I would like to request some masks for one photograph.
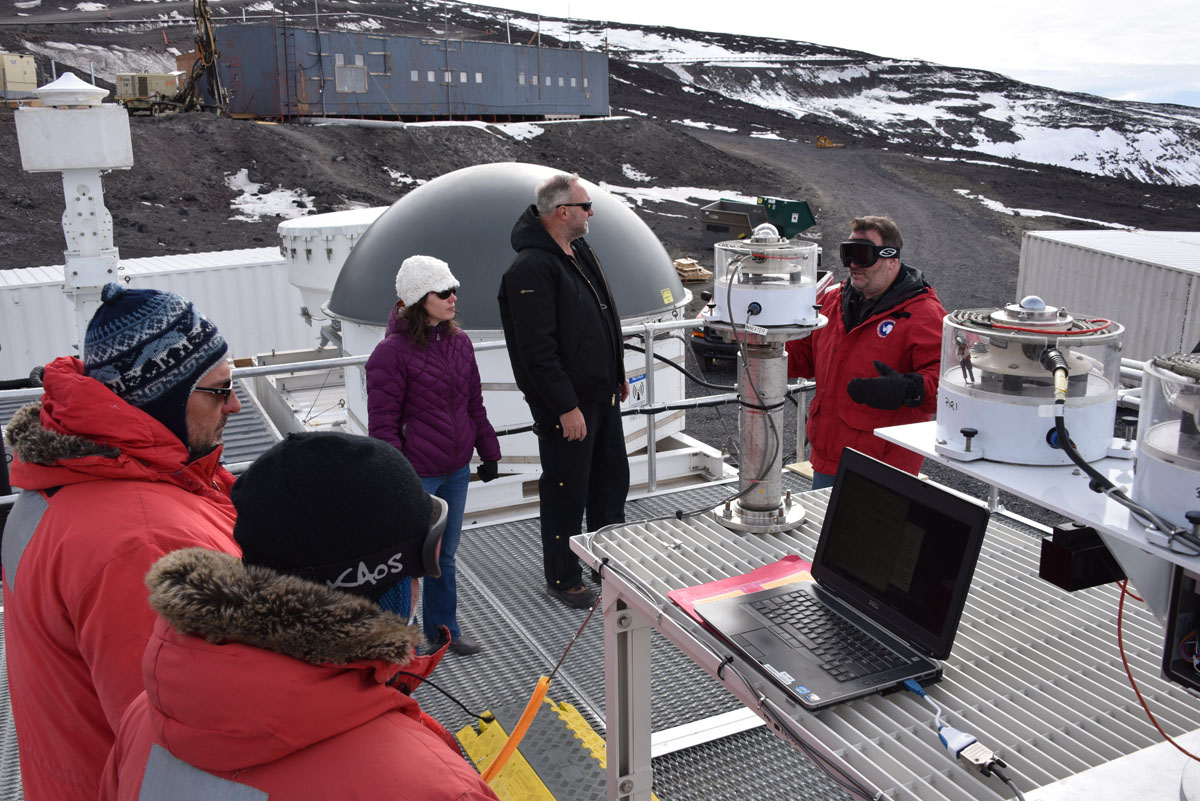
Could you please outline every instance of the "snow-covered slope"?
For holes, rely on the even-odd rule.
[[[542,33],[596,48],[607,46],[611,57],[665,70],[685,86],[799,119],[825,119],[845,129],[880,137],[893,144],[943,147],[1076,169],[1085,172],[1148,182],[1184,185],[1200,185],[1200,108],[1114,101],[1090,95],[1066,93],[1022,83],[985,71],[945,67],[919,60],[898,60],[792,41],[662,29],[647,30],[541,20]],[[653,102],[638,110],[653,115]],[[531,28],[537,21],[513,20]],[[692,119],[704,119],[700,110]]]
[[[608,50],[611,62],[613,110],[706,128],[789,138],[807,136],[823,127],[839,138],[864,138],[884,146],[946,149],[1071,168],[1085,173],[1182,186],[1200,186],[1200,108],[1115,101],[1024,84],[994,73],[941,66],[926,61],[893,59],[805,42],[665,28],[640,28],[582,20],[556,20],[445,0],[348,0],[322,4],[321,28],[416,35],[451,35],[529,43],[538,31],[543,44]],[[38,53],[108,80],[118,71],[163,71],[173,66],[171,49],[150,44],[157,27],[190,23],[176,9],[152,0],[112,0],[100,16],[111,15],[113,21],[91,29],[87,43],[67,41],[66,36],[23,42],[25,51]],[[219,20],[290,20],[290,24],[312,25],[310,0],[214,4],[213,13]],[[31,18],[55,12],[43,5],[23,12]],[[139,35],[142,47],[130,44]]]

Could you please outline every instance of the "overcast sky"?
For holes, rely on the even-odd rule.
[[[954,0],[857,0],[853,3],[780,1],[746,4],[713,0],[600,0],[591,3],[563,0],[481,0],[486,5],[563,18],[572,17],[778,37],[864,51],[881,56],[922,59],[944,65],[991,70],[1027,82],[1063,90],[1088,92],[1115,99],[1169,102],[1200,106],[1200,0],[1008,0],[990,5]]]

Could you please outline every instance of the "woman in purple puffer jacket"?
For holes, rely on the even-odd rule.
[[[428,492],[446,500],[450,510],[439,557],[441,576],[423,578],[422,628],[427,639],[436,643],[442,626],[450,631],[450,650],[460,654],[476,653],[482,647],[462,634],[456,618],[457,601],[455,555],[460,538],[473,450],[477,450],[482,461],[477,473],[482,481],[490,481],[498,475],[499,441],[484,408],[479,372],[470,338],[454,322],[459,283],[443,260],[416,254],[404,260],[396,277],[397,302],[391,313],[385,335],[366,363],[369,435],[394,445],[409,459]],[[406,615],[410,614],[408,593],[388,593],[379,601],[383,607]]]

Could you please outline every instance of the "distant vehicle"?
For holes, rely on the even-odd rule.
[[[183,110],[183,104],[176,99],[180,91],[185,85],[185,72],[179,70],[166,73],[117,73],[116,100],[126,107],[130,114],[148,114],[155,116],[166,113],[174,113]]]
[[[703,242],[710,246],[719,242],[749,237],[754,229],[763,223],[771,223],[782,236],[792,238],[816,224],[815,217],[808,203],[804,201],[766,196],[759,196],[752,202],[723,198],[699,208]]]
[[[193,13],[197,28],[195,52],[178,56],[176,62],[180,69],[167,73],[118,73],[116,99],[126,107],[131,114],[146,113],[154,116],[182,111],[208,111],[223,113],[228,107],[229,93],[223,88],[217,65],[215,30],[207,0],[193,0]]]
[[[714,366],[723,361],[736,360],[738,351],[737,342],[727,338],[719,330],[707,325],[703,325],[692,329],[690,341],[695,358],[703,366]],[[700,293],[706,304],[697,313],[696,318],[702,320],[710,314],[715,304],[712,301],[712,293],[706,290]]]

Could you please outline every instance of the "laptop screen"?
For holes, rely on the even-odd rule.
[[[942,659],[949,655],[989,517],[986,507],[848,448],[841,459],[813,561],[812,574],[821,585],[931,658]]]

